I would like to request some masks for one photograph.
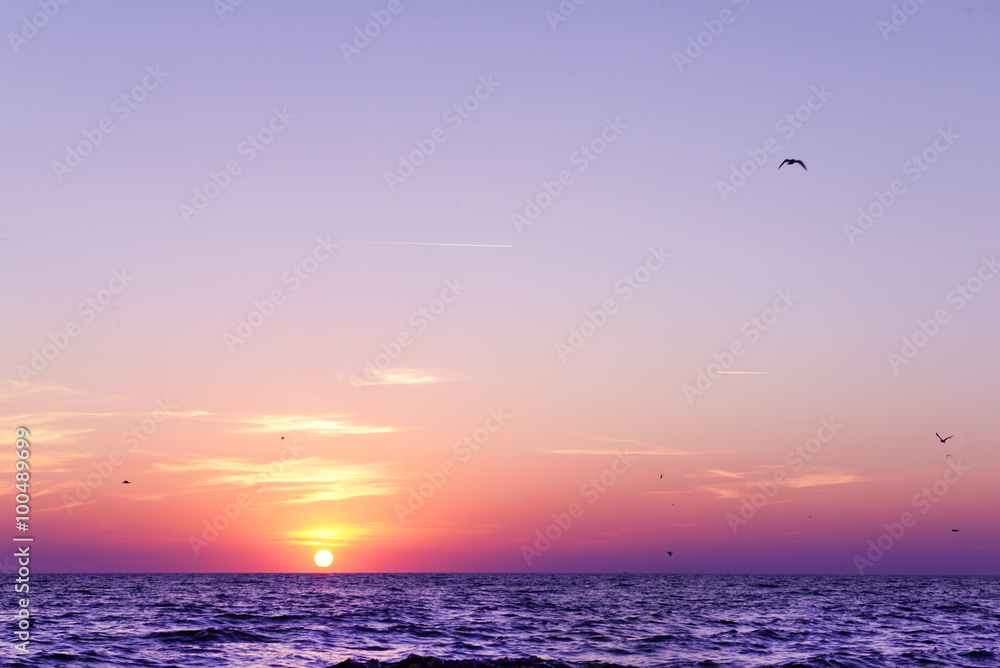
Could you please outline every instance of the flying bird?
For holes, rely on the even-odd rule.
[[[945,442],[954,436],[948,436],[950,437],[942,438],[938,433],[934,433],[939,439],[941,443],[947,443]]]
[[[801,165],[803,169],[807,171],[807,167],[805,165],[801,160],[795,159],[786,159],[779,165],[779,169],[786,164],[792,165],[797,164]]]
[[[663,477],[663,474],[661,472],[660,479],[664,478]]]
[[[122,484],[133,484],[130,481],[126,480],[124,480]]]
[[[668,556],[672,557],[672,551],[669,551],[667,552]]]
[[[281,440],[285,440],[285,437],[281,437]]]
[[[952,529],[952,532],[958,532],[961,530],[956,529]]]

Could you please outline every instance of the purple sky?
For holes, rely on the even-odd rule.
[[[577,570],[859,572],[857,559],[906,511],[918,519],[865,573],[1000,573],[997,509],[1000,283],[996,156],[1000,154],[1000,2],[925,3],[606,2],[241,2],[128,3],[15,2],[0,7],[8,51],[0,59],[4,121],[0,135],[0,304],[4,317],[0,409],[11,444],[18,425],[32,429],[32,525],[42,570],[310,570],[312,553],[329,548],[341,570]],[[294,441],[303,451],[274,469],[266,490],[216,539],[202,530]],[[591,503],[583,486],[611,465],[618,451],[639,458]],[[513,416],[466,458],[452,445],[481,429],[498,406]],[[753,516],[734,523],[742,503],[782,469],[789,477]],[[535,537],[577,501],[587,510],[544,551]],[[843,425],[798,469],[793,455],[831,418]],[[919,497],[959,461],[968,469],[923,511]],[[458,468],[420,504],[408,500],[447,459]],[[92,475],[125,448],[109,477]],[[133,450],[122,436],[135,428],[144,436]]]

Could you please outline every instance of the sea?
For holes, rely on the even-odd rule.
[[[289,667],[400,668],[739,666],[743,667],[1000,666],[1000,577],[935,577],[610,574],[88,574],[32,575],[29,654],[15,651],[13,615],[6,613],[3,666]]]

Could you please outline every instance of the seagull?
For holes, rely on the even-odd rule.
[[[672,557],[672,551],[669,551],[667,552],[668,556]]]
[[[945,442],[954,436],[948,436],[950,437],[942,438],[938,433],[934,433],[939,439],[941,443],[947,443]]]
[[[133,484],[130,481],[126,480],[124,480],[122,484]]]
[[[801,160],[795,159],[786,159],[779,165],[779,169],[786,164],[792,165],[797,164],[801,165],[803,169],[807,171],[805,164]]]

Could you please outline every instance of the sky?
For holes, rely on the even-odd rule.
[[[32,537],[33,569],[44,572],[562,572],[1000,574],[998,426],[1000,289],[998,206],[1000,3],[990,1],[787,3],[741,0],[626,2],[562,0],[450,3],[432,0],[89,3],[17,0],[3,3],[0,261],[0,406],[11,478],[18,451],[28,451],[30,511],[21,530],[13,486],[4,493],[3,518],[12,537]],[[332,566],[313,564],[318,550],[333,552]]]

